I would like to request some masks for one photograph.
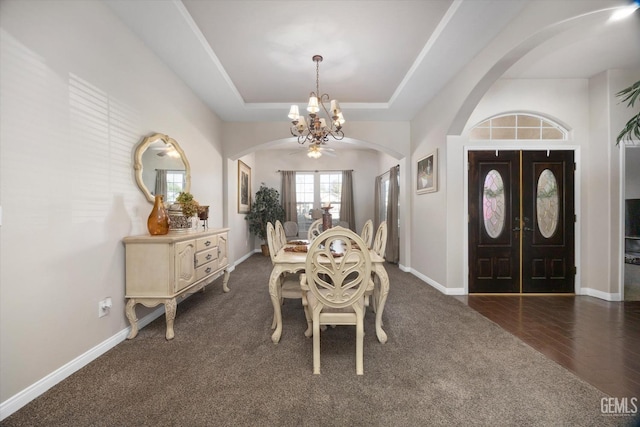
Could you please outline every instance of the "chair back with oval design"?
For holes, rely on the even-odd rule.
[[[365,247],[365,243],[357,234],[350,230],[342,227],[335,227],[326,231],[313,241],[309,248],[306,263],[307,285],[310,291],[322,306],[337,308],[344,308],[352,305],[363,296],[371,276],[371,259],[368,251]]]
[[[308,236],[307,238],[309,242],[312,242],[317,236],[323,232],[322,225],[322,219],[318,219],[313,222],[310,226],[308,230]]]
[[[379,226],[374,237],[372,245],[372,249],[375,253],[384,258],[386,249],[387,237],[387,224],[384,220]]]
[[[274,261],[274,258],[280,248],[277,242],[276,234],[275,229],[272,223],[268,222],[266,227],[267,241],[269,252],[270,257],[273,265]]]
[[[275,233],[277,242],[280,247],[277,249],[279,249],[286,244],[287,240],[284,228],[282,223],[278,220],[276,220],[275,225]]]
[[[367,248],[371,248],[372,241],[373,235],[373,221],[369,219],[365,223],[361,232],[360,236],[365,243]]]
[[[298,236],[298,225],[296,222],[292,221],[285,221],[283,225],[285,237],[286,237],[287,241],[291,239],[296,239]]]

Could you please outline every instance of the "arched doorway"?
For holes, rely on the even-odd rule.
[[[549,142],[566,140],[568,132],[561,126],[541,116],[526,114],[509,114],[491,117],[472,128],[470,134],[472,138],[491,144],[509,141],[509,146],[485,150],[481,145],[468,152],[467,194],[468,230],[468,293],[573,293],[575,288],[575,240],[574,151],[560,149],[551,145],[544,151],[532,146]]]

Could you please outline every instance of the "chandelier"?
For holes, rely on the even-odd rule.
[[[311,157],[311,148],[325,143],[329,140],[329,136],[336,140],[341,140],[345,137],[342,129],[342,125],[345,121],[337,100],[330,100],[330,111],[325,106],[325,102],[329,102],[330,98],[327,93],[320,95],[319,86],[319,64],[324,58],[320,55],[315,55],[311,58],[316,64],[316,91],[310,93],[309,102],[307,108],[309,118],[307,119],[299,114],[299,110],[297,105],[292,105],[288,116],[291,120],[292,125],[290,129],[292,136],[297,137],[299,145],[307,142],[311,143],[309,155]],[[319,117],[320,109],[323,110],[327,118]],[[320,150],[313,152],[318,154],[315,158],[320,157]]]

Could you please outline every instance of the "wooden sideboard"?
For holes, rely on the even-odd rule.
[[[166,315],[166,339],[171,340],[174,336],[173,324],[176,315],[177,299],[184,296],[201,290],[221,274],[224,274],[223,283],[223,292],[228,292],[229,271],[228,266],[228,228],[180,232],[171,232],[167,235],[157,236],[146,235],[125,237],[123,241],[125,245],[126,267],[126,287],[125,296],[128,300],[126,306],[125,313],[131,325],[131,331],[127,339],[133,339],[138,333],[137,319],[134,306],[139,303],[147,307],[153,307],[164,303]]]

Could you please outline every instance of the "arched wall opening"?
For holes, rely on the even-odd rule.
[[[354,192],[356,212],[356,230],[360,230],[366,220],[373,219],[374,209],[375,177],[388,171],[393,166],[400,165],[400,263],[402,264],[410,247],[410,234],[407,228],[409,211],[409,189],[410,183],[407,179],[409,166],[405,155],[395,149],[377,143],[354,138],[345,137],[342,141],[328,142],[327,147],[336,148],[335,158],[325,154],[318,159],[311,159],[306,156],[308,144],[298,144],[296,138],[290,137],[267,141],[244,149],[228,157],[226,163],[226,177],[227,181],[225,198],[227,205],[225,224],[236,231],[230,236],[233,258],[239,263],[256,251],[260,244],[254,236],[250,234],[243,214],[239,213],[237,208],[238,172],[238,162],[241,161],[251,168],[251,194],[253,195],[262,183],[281,192],[281,170],[320,171],[335,171],[349,169],[354,171]]]

